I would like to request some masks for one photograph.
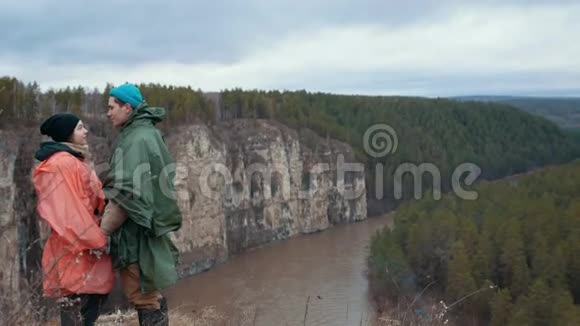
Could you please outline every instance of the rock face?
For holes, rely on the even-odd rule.
[[[295,235],[321,231],[335,224],[358,221],[366,218],[366,201],[364,175],[361,164],[358,172],[348,165],[354,161],[354,154],[349,146],[333,140],[320,138],[309,130],[295,131],[273,121],[253,120],[235,120],[211,126],[200,124],[176,128],[165,138],[176,161],[176,193],[184,219],[182,229],[173,235],[184,261],[180,271],[182,276],[196,273],[243,251],[272,241],[289,238]],[[25,250],[32,243],[43,245],[47,230],[34,211],[36,206],[30,175],[35,163],[33,155],[40,139],[31,140],[22,135],[0,131],[0,228],[3,244],[0,248],[0,284],[3,289],[18,288],[19,279],[27,278],[28,270],[39,268],[41,246],[32,252]],[[110,149],[108,141],[92,138],[93,165],[98,173],[105,170]]]
[[[0,130],[0,235],[2,243],[0,247],[0,295],[13,293],[17,291],[19,286],[19,266],[18,225],[14,211],[14,207],[16,191],[16,186],[14,178],[15,165],[18,152],[18,147],[16,138],[16,134],[9,132]]]
[[[358,221],[366,218],[366,202],[364,171],[349,171],[348,163],[354,162],[354,154],[349,146],[333,140],[323,139],[308,130],[295,131],[273,121],[253,120],[234,120],[210,127],[205,125],[193,125],[179,129],[167,140],[176,162],[176,189],[184,219],[184,226],[175,236],[176,243],[181,252],[186,253],[184,274],[195,273],[240,252],[272,241],[289,238],[295,235],[320,231],[334,224]]]

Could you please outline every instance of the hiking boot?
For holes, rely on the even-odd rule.
[[[169,320],[167,304],[166,299],[163,297],[160,301],[160,309],[156,310],[148,309],[137,309],[138,314],[139,324],[141,326],[169,326]]]

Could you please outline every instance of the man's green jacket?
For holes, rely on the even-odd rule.
[[[177,249],[170,239],[169,232],[178,230],[182,223],[182,218],[176,199],[174,187],[175,165],[160,132],[154,125],[165,118],[165,108],[151,107],[144,101],[133,113],[121,129],[114,146],[108,173],[103,183],[106,198],[120,206],[129,217],[111,237],[110,250],[115,268],[123,268],[130,264],[138,263],[140,268],[141,286],[143,293],[162,289],[177,282],[176,266],[179,258]]]

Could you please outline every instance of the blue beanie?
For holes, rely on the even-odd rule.
[[[125,103],[129,103],[134,110],[143,102],[143,98],[141,92],[136,86],[132,84],[127,83],[111,89],[109,95],[116,98],[121,101]]]

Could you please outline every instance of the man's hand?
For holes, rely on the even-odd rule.
[[[123,209],[113,202],[111,201],[106,206],[102,217],[100,227],[103,232],[105,236],[109,236],[113,234],[125,221],[127,219],[127,215]]]

